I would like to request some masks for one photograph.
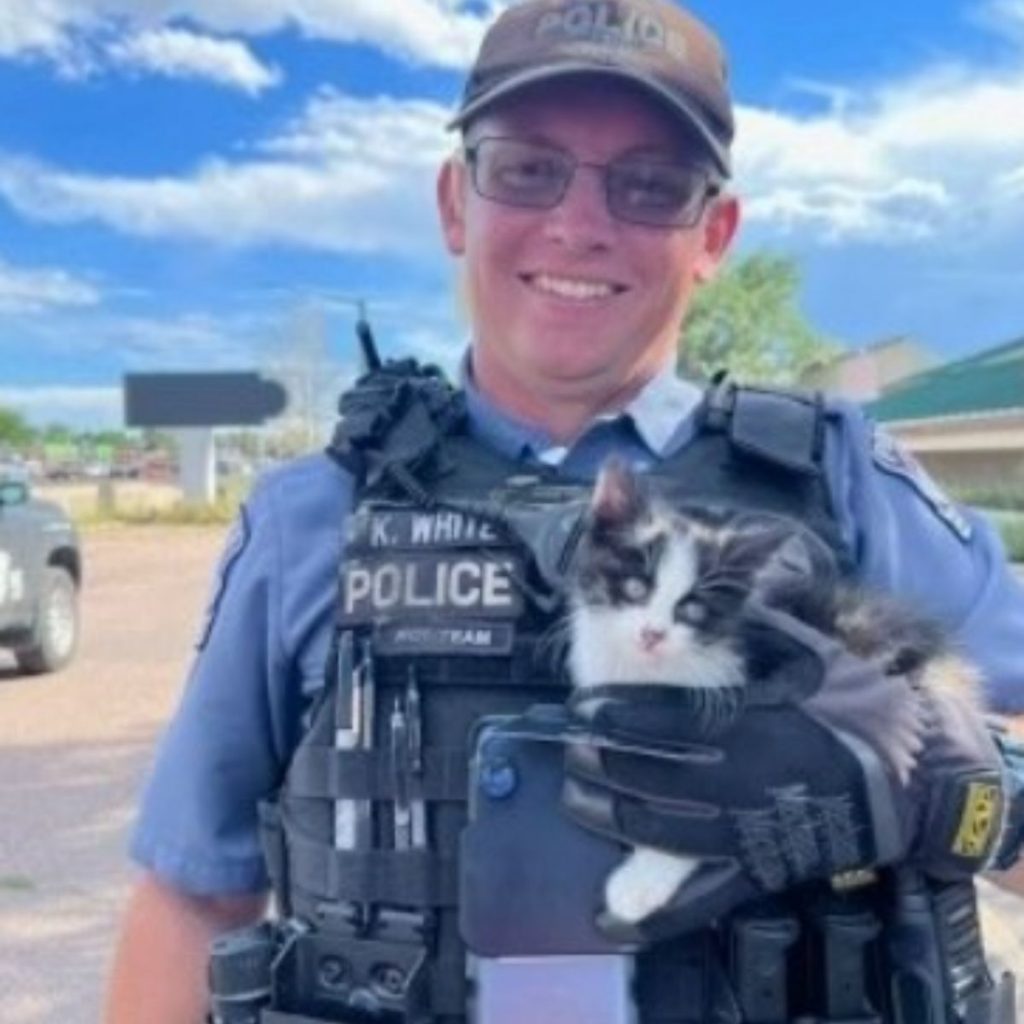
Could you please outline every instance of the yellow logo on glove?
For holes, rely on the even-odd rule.
[[[993,783],[971,782],[968,786],[962,815],[953,843],[952,852],[959,856],[972,859],[979,859],[987,855],[995,838],[1002,816],[1001,811],[1002,799],[1000,787]]]

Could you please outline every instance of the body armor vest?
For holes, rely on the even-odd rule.
[[[551,537],[530,537],[531,522],[551,523],[553,507],[567,513],[551,561],[557,561],[589,485],[547,467],[525,466],[483,446],[468,434],[462,396],[437,376],[407,363],[391,363],[367,376],[342,401],[343,419],[329,453],[360,480],[357,506],[349,521],[327,682],[276,801],[263,807],[265,848],[280,912],[295,923],[293,942],[314,947],[276,979],[278,1013],[263,1019],[283,1022],[358,1019],[358,1011],[395,1012],[395,1020],[453,1022],[466,1020],[465,950],[458,930],[458,850],[466,815],[468,762],[474,727],[487,716],[518,714],[533,704],[562,702],[569,686],[545,641],[558,595],[539,551]],[[786,516],[812,529],[847,566],[823,470],[828,412],[816,397],[720,384],[710,387],[698,412],[693,441],[650,471],[658,487],[676,503],[764,511]],[[641,1024],[730,1018],[729,1006],[717,1006],[716,955],[706,935],[657,944],[637,957],[637,986]],[[332,941],[343,937],[347,954],[332,961]]]

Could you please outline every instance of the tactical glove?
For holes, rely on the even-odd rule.
[[[753,602],[746,611],[746,625],[772,653],[773,671],[745,685],[739,715],[720,732],[708,739],[701,716],[694,714],[694,691],[662,684],[591,687],[575,693],[569,709],[588,736],[567,748],[564,806],[580,824],[626,843],[698,859],[701,865],[665,906],[631,928],[608,918],[607,930],[639,941],[701,927],[746,901],[808,881],[907,860],[945,877],[967,874],[984,867],[997,838],[1002,814],[1002,779],[999,755],[978,714],[851,654],[840,643],[782,612]]]

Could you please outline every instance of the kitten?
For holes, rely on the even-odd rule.
[[[948,650],[942,631],[895,600],[841,585],[833,559],[823,543],[798,526],[765,514],[705,510],[682,513],[646,493],[639,479],[618,461],[611,460],[601,469],[570,577],[569,670],[576,688],[605,684],[660,683],[688,688],[700,728],[711,737],[741,712],[748,683],[770,675],[772,652],[742,623],[742,610],[751,595],[840,640],[854,655],[875,659],[887,674],[908,675],[919,685],[961,694],[978,686],[972,668]],[[610,874],[605,891],[606,908],[617,920],[634,925],[663,907],[698,866],[698,860],[639,846]]]

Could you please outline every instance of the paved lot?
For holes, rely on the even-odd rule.
[[[209,572],[221,543],[220,530],[183,528],[145,528],[88,534],[85,539],[87,563],[84,634],[79,658],[71,668],[51,678],[19,678],[0,664],[0,977],[0,1020],[5,1024],[89,1024],[99,1019],[103,985],[117,919],[132,874],[123,851],[138,789],[159,729],[174,706],[204,600]]]
[[[132,875],[123,850],[138,790],[155,738],[176,701],[222,533],[215,529],[149,528],[89,534],[86,539],[88,570],[85,597],[85,631],[80,657],[72,668],[57,676],[37,679],[18,678],[0,662],[0,1020],[4,1024],[94,1024],[98,1019],[117,917]],[[999,896],[990,901],[1002,911],[990,930],[1001,950],[1024,971],[1024,920],[1019,907]]]

